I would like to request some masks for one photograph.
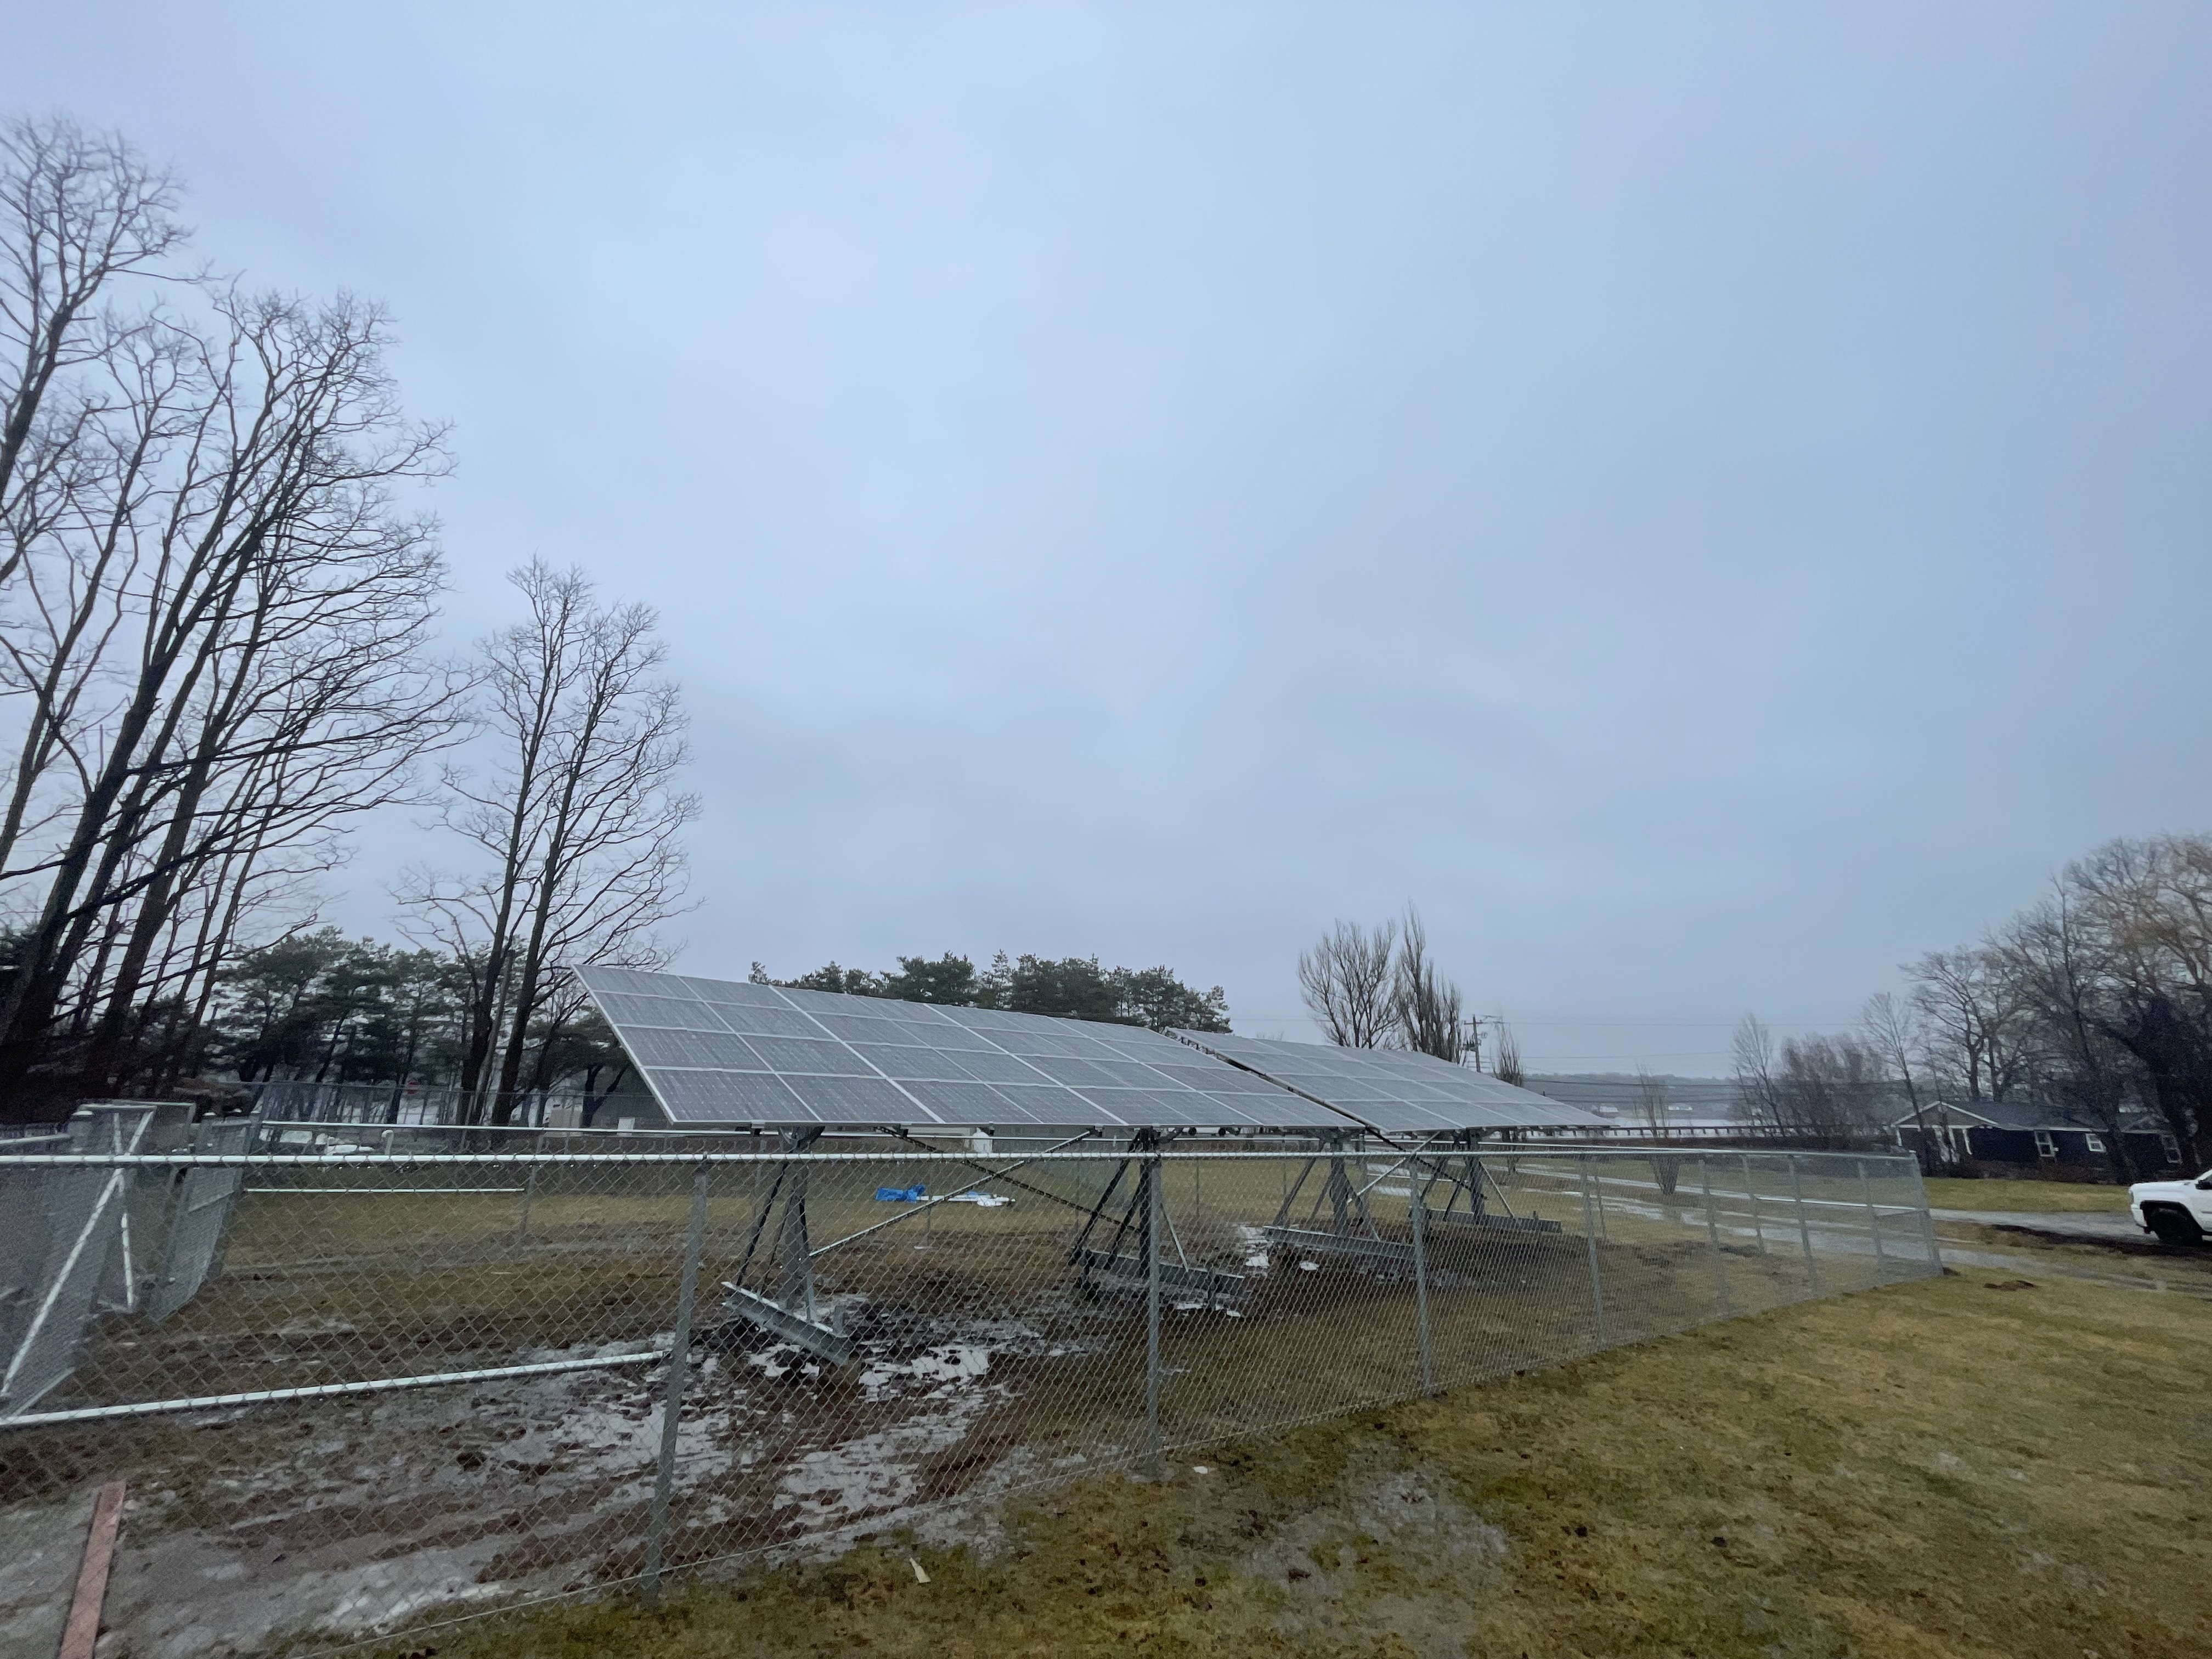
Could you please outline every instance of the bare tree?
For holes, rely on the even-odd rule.
[[[167,186],[117,144],[61,126],[13,132],[0,230],[9,320],[25,368],[5,386],[10,448],[0,512],[9,586],[0,612],[0,687],[21,720],[0,817],[0,902],[14,932],[15,958],[0,997],[0,1086],[15,1112],[34,1073],[62,1088],[113,1086],[130,1068],[155,1004],[172,1035],[205,1004],[211,976],[257,904],[343,858],[342,821],[409,794],[415,758],[440,742],[450,690],[419,654],[443,573],[430,526],[399,510],[392,488],[443,468],[441,434],[403,420],[383,362],[386,323],[373,307],[252,295],[157,267],[175,240]],[[169,298],[126,319],[93,307],[107,284],[162,275]]]
[[[2023,1009],[1999,957],[1985,945],[1948,951],[1929,951],[1906,970],[1913,982],[1911,1004],[1925,1028],[1928,1060],[1952,1088],[1969,1099],[2006,1100],[2021,1080],[2030,1039],[2022,1027]]]
[[[1516,1036],[1502,1019],[1494,1019],[1492,1023],[1494,1033],[1492,1042],[1493,1049],[1492,1074],[1501,1081],[1516,1087],[1525,1086],[1525,1073]]]
[[[1395,1021],[1397,1040],[1407,1048],[1458,1065],[1464,1059],[1467,1042],[1462,998],[1457,985],[1442,977],[1428,952],[1425,930],[1413,906],[1408,905],[1401,928],[1391,982],[1391,1002]]]
[[[1740,1112],[1749,1121],[1778,1129],[1783,1127],[1779,1091],[1774,1075],[1774,1043],[1770,1031],[1754,1014],[1746,1012],[1736,1028],[1732,1041],[1733,1068]]]
[[[101,310],[102,292],[118,278],[158,268],[185,235],[174,218],[178,187],[170,174],[151,167],[118,136],[87,131],[67,118],[15,118],[0,125],[0,519],[15,524],[24,476],[46,489],[80,459],[78,437],[98,428],[103,408],[100,374],[80,388],[72,374],[112,352],[121,325]],[[0,590],[16,573],[27,550],[14,538],[0,546]]]
[[[1869,999],[1862,1011],[1860,1026],[1866,1044],[1904,1091],[1918,1134],[1917,1148],[1929,1173],[1948,1160],[1948,1141],[1940,1145],[1931,1133],[1915,1066],[1926,1042],[1917,1009],[1885,991]]]
[[[1666,1084],[1641,1063],[1638,1068],[1638,1104],[1639,1112],[1654,1140],[1664,1142],[1672,1139]],[[1655,1178],[1663,1198],[1672,1198],[1679,1184],[1680,1160],[1675,1156],[1660,1155],[1650,1159]]]
[[[1300,953],[1298,969],[1303,1000],[1329,1042],[1349,1048],[1374,1048],[1382,1042],[1396,1023],[1391,993],[1393,958],[1397,939],[1397,924],[1387,921],[1370,932],[1355,922],[1340,921],[1310,951]]]
[[[2085,921],[2079,896],[2069,882],[2062,878],[2045,902],[2015,917],[1995,935],[1992,944],[2033,1012],[2039,1037],[2040,1085],[2055,1103],[2100,1127],[2114,1173],[2124,1181],[2136,1171],[2126,1142],[2127,1118],[2144,1078],[2125,1047],[2114,1039],[2108,1024],[2120,1012],[2106,957],[2108,945]]]
[[[1868,1044],[1853,1034],[1786,1038],[1781,1046],[1781,1066],[1774,1082],[1778,1120],[1783,1129],[1817,1143],[1842,1143],[1865,1138],[1878,1124],[1883,1093],[1883,1078],[1880,1059]]]
[[[511,1118],[537,1024],[550,1009],[570,1018],[582,1006],[568,995],[574,969],[590,962],[659,966],[667,957],[653,930],[676,913],[686,870],[679,833],[697,811],[696,798],[673,787],[686,755],[678,690],[656,677],[665,658],[648,607],[599,604],[586,576],[533,563],[512,575],[529,609],[527,620],[488,640],[482,648],[483,738],[498,757],[481,776],[454,769],[446,782],[453,803],[441,822],[489,856],[485,869],[461,878],[418,869],[402,890],[416,931],[439,939],[471,975],[469,1029],[460,1079],[479,1120],[505,1124]]]
[[[1638,1099],[1639,1113],[1655,1139],[1668,1139],[1671,1134],[1666,1085],[1663,1080],[1651,1073],[1647,1066],[1639,1064],[1638,1070]]]
[[[2196,1168],[2212,1163],[2212,837],[2162,836],[2142,842],[2116,841],[2069,867],[2064,877],[2086,932],[2097,940],[2098,1029],[2131,1056],[2148,1103]]]

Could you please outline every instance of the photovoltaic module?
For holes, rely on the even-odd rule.
[[[582,981],[674,1124],[866,1128],[982,1127],[1007,1133],[1025,1127],[1322,1132],[1362,1127],[1425,1136],[1447,1130],[1598,1126],[1595,1115],[1422,1055],[1194,1034],[1182,1040],[1134,1026],[825,993],[621,969],[586,968]]]

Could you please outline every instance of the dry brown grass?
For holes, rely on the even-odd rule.
[[[1106,1477],[1021,1506],[976,1535],[988,1548],[927,1548],[887,1535],[830,1562],[759,1571],[735,1583],[696,1583],[654,1613],[617,1597],[404,1638],[392,1651],[434,1648],[444,1659],[558,1659],[619,1652],[640,1659],[748,1659],[772,1655],[1741,1655],[2104,1656],[2201,1654],[2212,1620],[2212,1423],[2200,1403],[2212,1363],[2212,1276],[2202,1262],[2179,1267],[2166,1295],[2056,1279],[2013,1289],[1987,1272],[1794,1308],[1332,1425],[1196,1455],[1159,1486]]]

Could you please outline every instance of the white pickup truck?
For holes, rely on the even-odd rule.
[[[2195,1179],[2135,1183],[2129,1188],[2130,1212],[2136,1224],[2166,1244],[2192,1244],[2212,1234],[2212,1170]]]

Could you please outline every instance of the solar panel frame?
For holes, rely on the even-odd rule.
[[[631,1053],[638,1066],[695,1070],[749,1072],[774,1070],[743,1037],[732,1033],[715,1033],[678,1029],[643,1027],[636,1030]]]
[[[809,1038],[821,1036],[821,1027],[810,1017],[793,1010],[738,1005],[709,1005],[714,1013],[738,1034]]]
[[[894,1048],[873,1044],[854,1044],[854,1050],[884,1075],[903,1084],[916,1081],[967,1082],[975,1080],[956,1056],[933,1048],[910,1046]]]
[[[1354,1051],[1212,1033],[1158,1034],[1137,1026],[1093,1024],[1000,1010],[882,1000],[631,969],[587,968],[582,979],[672,1122],[890,1128],[1030,1125],[1109,1129],[1330,1131],[1362,1128],[1424,1135],[1476,1129],[1596,1125],[1594,1115],[1405,1051]]]
[[[1246,1074],[1218,1060],[1202,1060],[1173,1038],[1133,1026],[1077,1030],[1074,1022],[1000,1011],[874,1000],[628,969],[587,969],[583,980],[672,1121],[885,1127],[1027,1125],[1179,1130],[1267,1127],[1286,1121],[1330,1127],[1310,1102],[1260,1080],[1266,1105],[1255,1108]]]
[[[1366,1050],[1179,1030],[1174,1034],[1194,1047],[1326,1104],[1387,1134],[1427,1134],[1469,1130],[1600,1127],[1604,1121],[1586,1110],[1439,1060],[1403,1050]]]

